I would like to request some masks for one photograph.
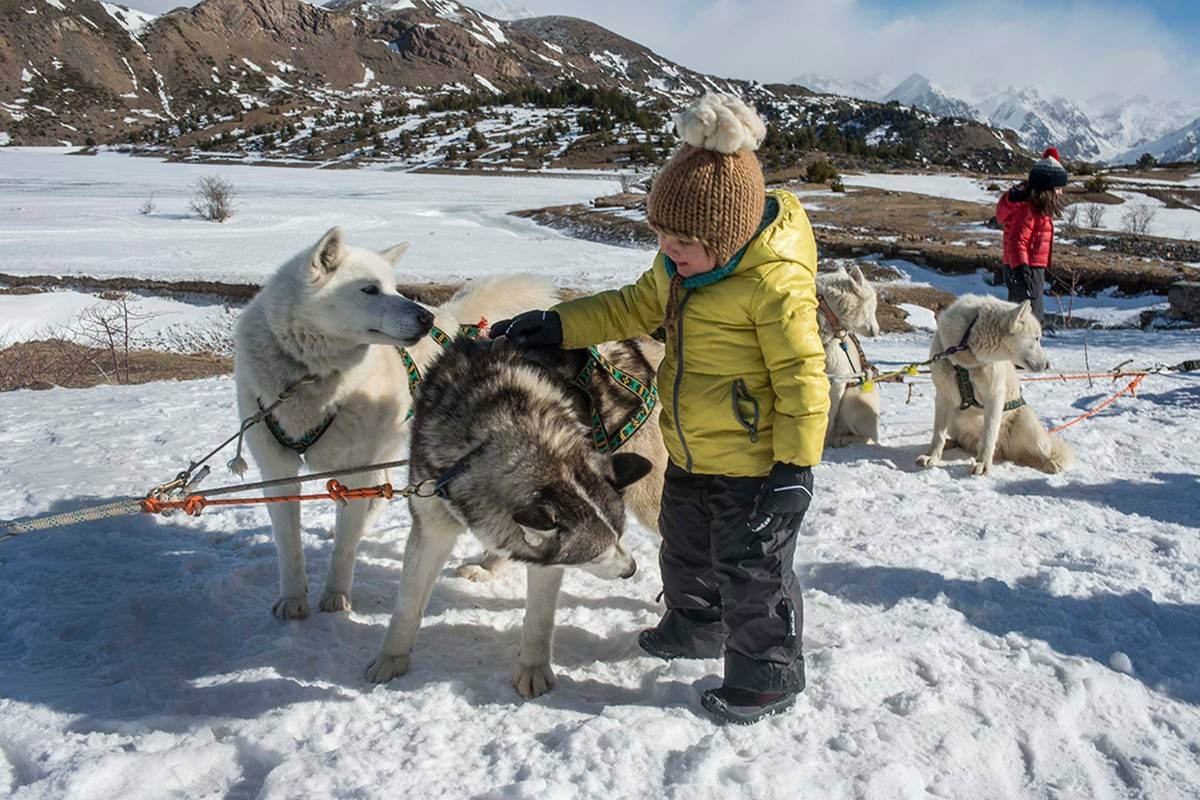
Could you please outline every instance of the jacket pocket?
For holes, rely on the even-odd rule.
[[[743,428],[748,432],[750,440],[753,444],[758,441],[758,431],[760,420],[760,407],[759,403],[748,390],[744,380],[739,378],[733,381],[731,388],[731,405],[734,417]]]

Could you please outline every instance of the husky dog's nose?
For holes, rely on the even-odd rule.
[[[636,573],[637,567],[636,562],[631,558],[628,569],[619,576],[623,579],[627,579],[632,577]]]
[[[432,327],[435,317],[431,312],[423,308],[419,308],[417,314],[417,318],[419,325],[427,329]]]

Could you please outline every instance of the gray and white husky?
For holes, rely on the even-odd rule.
[[[482,318],[495,321],[532,308],[545,308],[558,298],[546,282],[526,275],[471,283],[436,310],[428,310],[397,293],[394,266],[409,246],[403,243],[380,253],[346,244],[341,229],[333,228],[312,248],[284,263],[242,313],[237,326],[235,369],[239,412],[244,419],[272,403],[286,388],[295,387],[290,397],[271,414],[268,423],[250,428],[245,441],[265,480],[296,477],[305,464],[317,472],[394,460],[405,441],[405,420],[412,403],[406,370],[397,347],[405,347],[422,371],[442,353],[442,348],[427,335],[434,324],[453,336],[461,323],[474,324]],[[384,505],[382,500],[352,502],[337,509],[333,550],[319,607],[330,612],[350,609],[356,552],[360,539]],[[298,503],[271,505],[269,511],[279,557],[280,595],[271,611],[281,619],[305,618],[310,612]],[[388,480],[384,472],[370,472],[342,479],[350,487],[376,485]],[[299,494],[299,483],[279,486],[278,494]]]
[[[877,319],[877,294],[856,264],[849,272],[841,268],[834,272],[819,273],[816,278],[817,292],[835,316],[837,325],[819,308],[817,316],[825,355],[826,372],[830,380],[830,404],[825,446],[838,448],[859,440],[872,445],[879,441],[880,395],[879,390],[865,391],[855,384],[856,378],[864,369],[865,354],[860,351],[850,334],[875,337],[880,331]]]
[[[940,464],[946,444],[956,445],[974,454],[973,475],[988,475],[995,459],[1002,459],[1050,473],[1062,472],[1074,462],[1074,454],[1068,442],[1047,432],[1033,409],[1023,401],[1016,365],[1032,372],[1046,371],[1051,365],[1041,346],[1042,329],[1026,301],[1018,305],[991,296],[963,295],[940,314],[930,353],[935,355],[957,345],[966,348],[934,363],[931,376],[936,390],[933,432],[928,452],[917,459],[917,465],[929,467]]]
[[[630,578],[637,566],[621,541],[625,526],[625,490],[656,468],[650,460],[630,451],[602,455],[593,443],[591,403],[563,379],[578,370],[578,352],[519,350],[503,339],[484,343],[460,338],[429,370],[418,394],[411,438],[410,479],[437,485],[438,496],[409,497],[413,522],[405,550],[399,598],[380,652],[367,671],[369,681],[385,682],[405,673],[432,587],[460,535],[470,528],[490,552],[527,565],[527,599],[522,639],[513,683],[522,696],[533,697],[548,691],[555,681],[551,663],[555,607],[564,569],[573,565],[605,578]],[[645,431],[645,435],[658,439],[657,431]]]

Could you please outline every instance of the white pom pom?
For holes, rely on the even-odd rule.
[[[675,116],[676,130],[683,141],[695,147],[730,154],[743,150],[756,150],[766,136],[766,128],[758,114],[739,98],[730,95],[709,93],[692,106]]]

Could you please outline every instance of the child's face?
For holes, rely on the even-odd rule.
[[[678,238],[666,236],[660,233],[658,237],[659,248],[674,262],[680,275],[686,278],[701,274],[712,270],[716,266],[714,257],[708,253],[704,246],[697,242],[689,242]]]

